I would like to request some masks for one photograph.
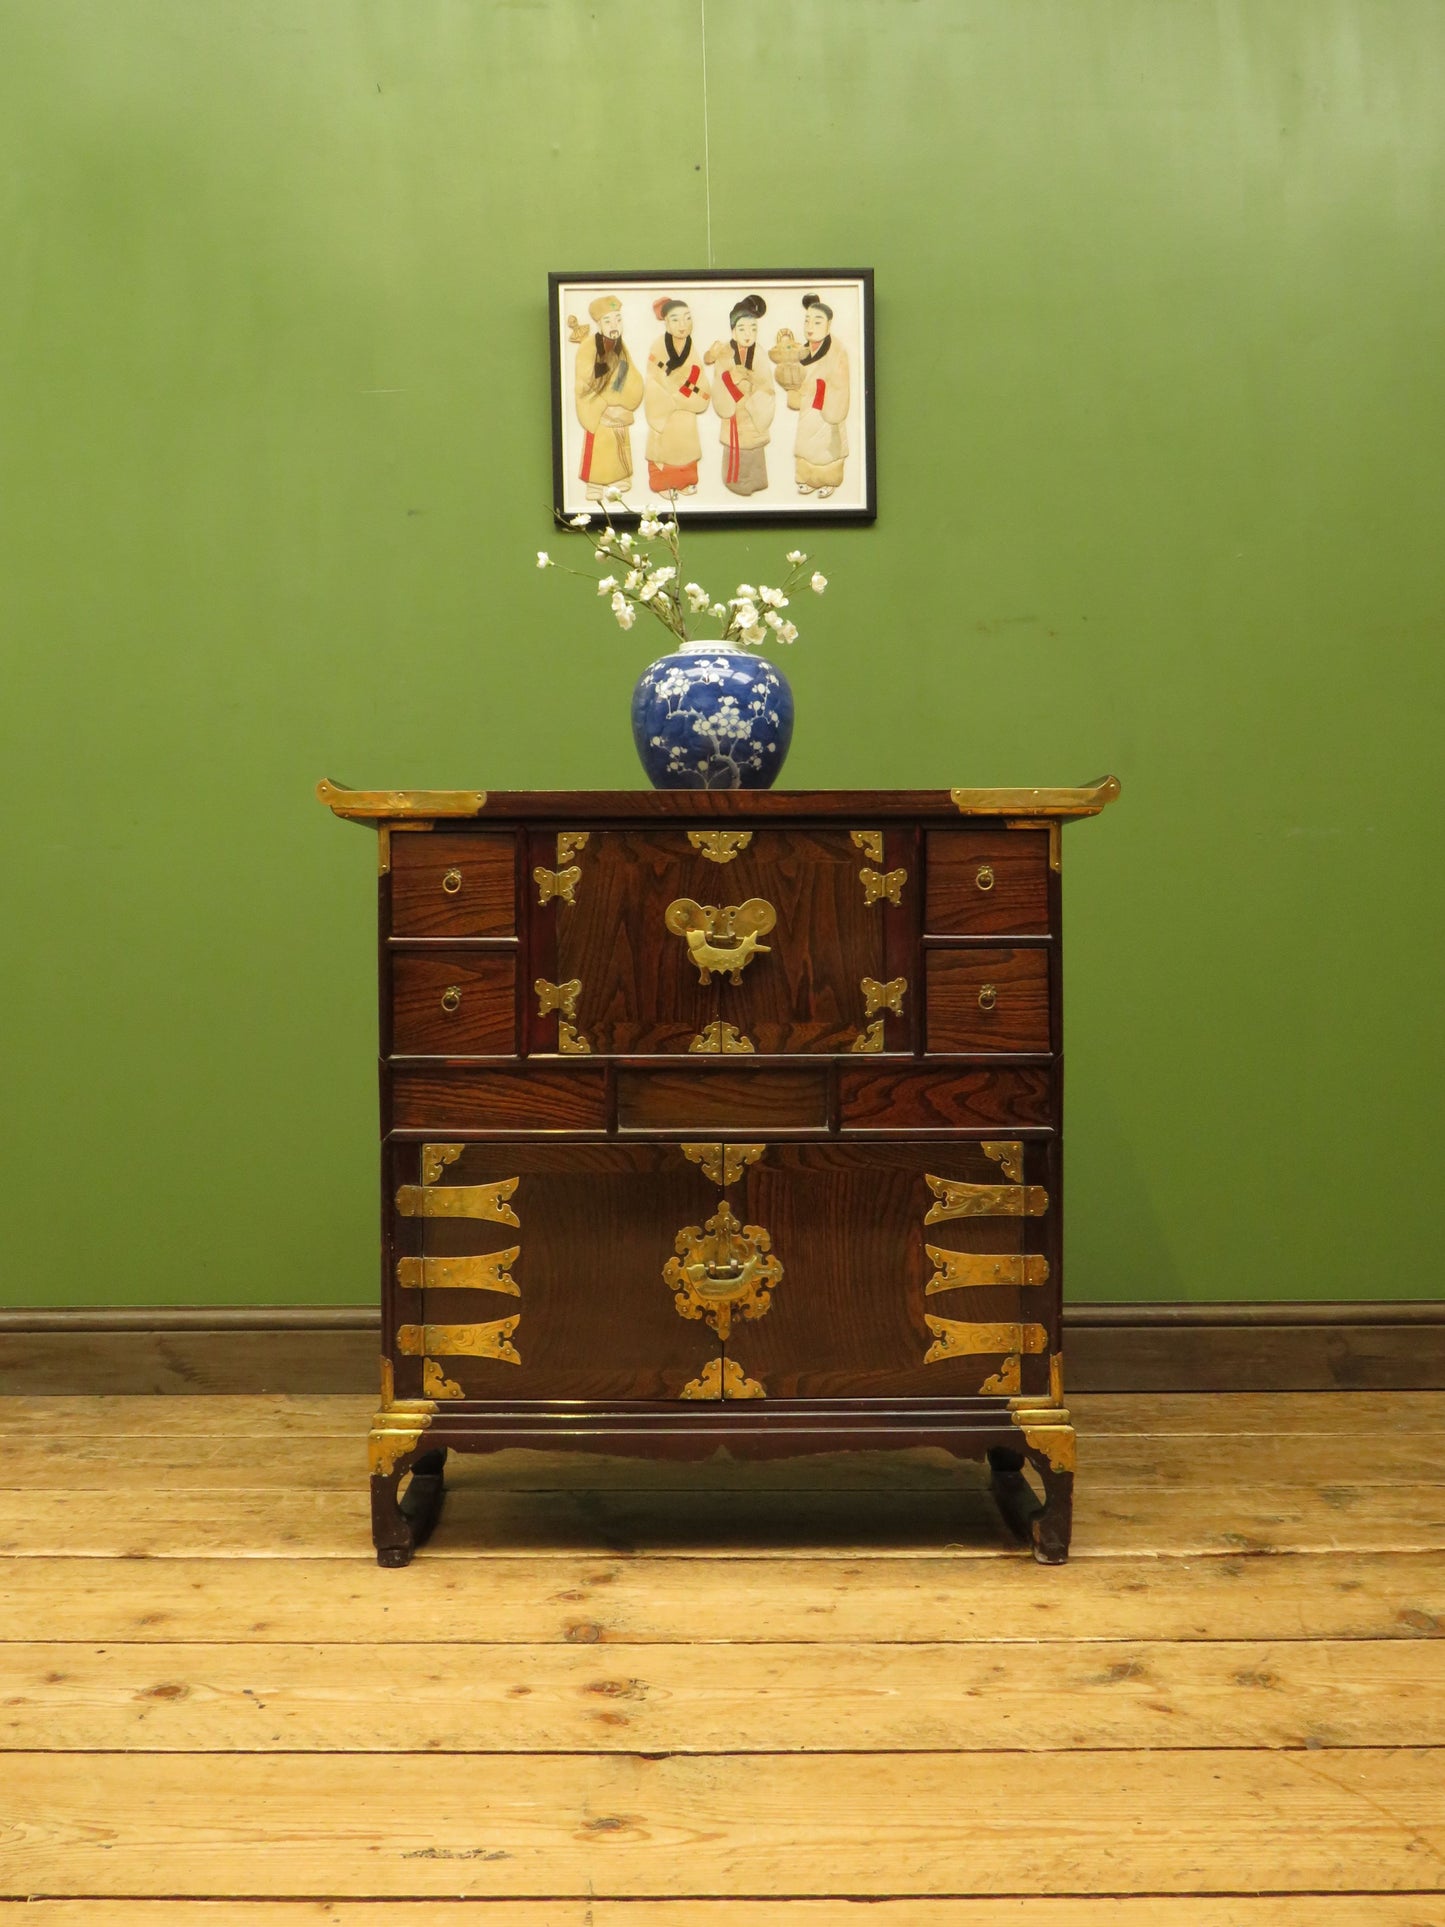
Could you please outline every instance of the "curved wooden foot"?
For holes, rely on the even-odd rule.
[[[444,1471],[447,1455],[446,1448],[436,1448],[402,1461],[388,1473],[371,1475],[372,1527],[378,1565],[397,1569],[410,1563],[416,1549],[427,1542],[440,1515],[444,1499]],[[399,1485],[409,1470],[412,1478],[406,1492],[398,1497]]]
[[[1007,1526],[1017,1537],[1031,1543],[1036,1562],[1051,1565],[1067,1561],[1071,1535],[1073,1470],[1055,1468],[1041,1451],[1030,1450],[1026,1453],[1004,1448],[989,1448],[987,1455],[991,1473],[991,1488]],[[1036,1469],[1045,1490],[1042,1503],[1024,1474],[1025,1459]]]

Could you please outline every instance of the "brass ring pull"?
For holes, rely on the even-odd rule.
[[[976,885],[979,890],[986,892],[992,890],[995,884],[995,875],[991,865],[985,864],[979,868],[976,878]]]
[[[441,887],[448,894],[456,894],[461,890],[463,879],[461,871],[454,867],[447,871],[443,877]]]
[[[462,1000],[461,988],[456,985],[449,985],[443,992],[440,999],[441,1008],[448,1013],[454,1013],[459,1007]]]
[[[997,987],[991,983],[986,983],[981,986],[978,996],[978,1004],[981,1009],[987,1011],[993,1010],[997,1004],[998,996]]]
[[[698,967],[702,985],[710,984],[712,973],[728,974],[734,984],[741,984],[741,971],[757,954],[768,954],[771,948],[758,940],[774,928],[777,918],[775,908],[763,899],[752,898],[737,906],[701,905],[690,899],[676,899],[666,908],[664,919],[667,929],[685,939],[691,961]]]

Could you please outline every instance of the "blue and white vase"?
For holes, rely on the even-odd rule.
[[[632,698],[632,727],[637,750],[651,784],[658,789],[768,789],[774,784],[788,752],[795,711],[790,685],[774,664],[730,642],[688,642],[652,663],[639,679]]]

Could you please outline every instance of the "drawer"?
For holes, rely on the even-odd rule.
[[[510,835],[482,833],[396,832],[390,838],[391,928],[394,935],[471,937],[510,936],[516,932],[515,841]]]
[[[932,831],[926,838],[926,931],[933,935],[1044,935],[1049,933],[1048,830],[995,830]]]
[[[512,1055],[515,1050],[515,960],[511,954],[454,952],[396,953],[392,959],[392,1053],[399,1055]]]
[[[926,962],[928,1051],[933,1052],[1047,1052],[1051,1047],[1048,947],[972,946],[966,949],[929,951]]]
[[[932,1070],[909,1064],[860,1068],[850,1064],[839,1069],[839,1122],[842,1130],[942,1131],[1041,1127],[1057,1124],[1053,1067],[1023,1067]]]

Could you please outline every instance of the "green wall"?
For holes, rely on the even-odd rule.
[[[4,0],[0,7],[0,604],[4,644],[5,1298],[15,1304],[367,1301],[374,1289],[373,840],[312,801],[313,782],[520,787],[636,785],[626,696],[653,638],[612,632],[581,586],[531,566],[550,534],[544,295],[548,268],[704,265],[729,265],[873,264],[878,272],[879,522],[817,539],[835,588],[789,661],[801,716],[788,776],[798,787],[1077,782],[1116,769],[1125,795],[1102,819],[1068,829],[1071,1294],[1079,1299],[1405,1297],[1435,1293],[1441,901],[1431,792],[1441,720],[1445,11],[1436,0],[727,0],[707,8],[705,145],[702,8],[690,0]],[[708,533],[692,549],[704,580],[759,574],[793,537]]]

